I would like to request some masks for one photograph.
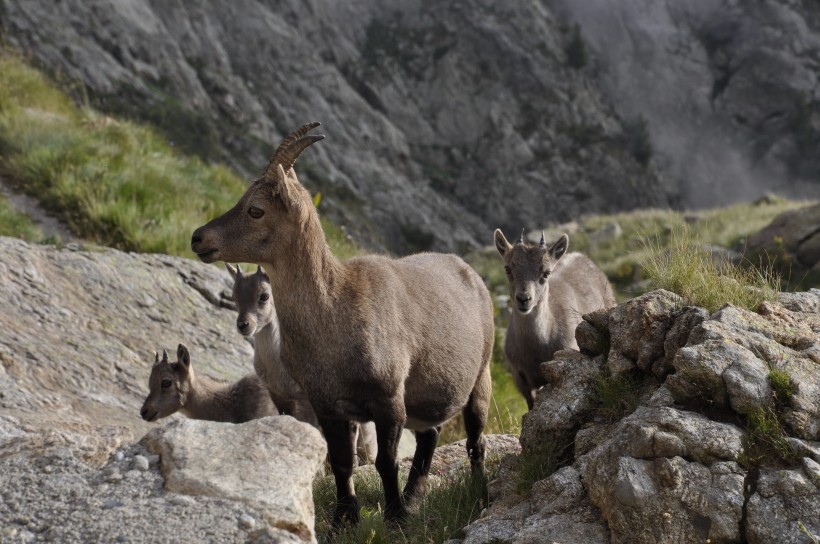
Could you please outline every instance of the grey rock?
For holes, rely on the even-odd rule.
[[[655,362],[664,357],[664,342],[667,334],[674,322],[673,311],[681,306],[681,300],[678,295],[662,290],[656,290],[638,297],[611,310],[608,321],[611,340],[610,358],[624,356],[635,362],[638,368],[644,371],[650,370]]]
[[[144,471],[148,470],[149,466],[149,461],[147,457],[140,455],[134,456],[134,468],[140,471]]]
[[[812,542],[799,528],[798,522],[802,522],[805,529],[813,535],[815,539],[820,538],[820,518],[817,514],[817,505],[820,500],[820,483],[803,469],[786,470],[762,469],[754,493],[749,499],[747,507],[747,538],[750,543],[755,544],[768,542],[801,543]]]
[[[749,251],[764,252],[792,262],[796,270],[820,270],[820,204],[817,204],[785,212],[778,216],[767,226],[759,232],[749,237],[748,242]]]
[[[316,540],[313,531],[313,505],[311,487],[313,478],[325,459],[326,445],[318,430],[287,416],[261,418],[237,426],[205,421],[185,420],[175,421],[151,431],[144,440],[147,449],[160,455],[166,491],[188,495],[221,497],[240,502],[263,512],[269,526],[286,529],[306,541]]]
[[[542,363],[541,368],[549,383],[538,390],[533,409],[524,415],[520,440],[523,450],[537,449],[538,445],[554,439],[559,436],[572,436],[575,432],[590,415],[595,406],[592,396],[595,380],[602,372],[604,367],[603,357],[590,358],[576,351],[566,350],[557,352],[553,361]]]

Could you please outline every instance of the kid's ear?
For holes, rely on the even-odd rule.
[[[233,266],[229,263],[225,262],[225,264],[226,268],[234,279],[235,280],[242,276],[242,272],[240,267],[238,265],[234,266]]]
[[[566,252],[568,248],[568,236],[564,233],[548,250],[550,256],[553,261],[559,260]]]
[[[177,351],[177,358],[179,363],[187,370],[190,366],[190,356],[187,347],[183,344],[179,344]]]
[[[508,252],[511,246],[500,229],[496,229],[494,233],[494,239],[496,247],[499,253],[502,257]]]

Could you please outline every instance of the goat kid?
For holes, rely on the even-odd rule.
[[[506,337],[505,354],[512,369],[516,385],[526,400],[529,409],[533,409],[535,390],[547,383],[540,370],[541,363],[552,360],[555,352],[564,349],[579,349],[575,337],[575,329],[582,320],[582,315],[599,309],[614,306],[615,302],[613,291],[606,275],[587,257],[579,253],[565,254],[568,248],[569,239],[566,233],[548,248],[543,235],[539,244],[524,242],[523,234],[513,246],[508,242],[501,230],[497,229],[494,234],[495,245],[502,258],[509,286],[510,302],[513,308]]]
[[[188,418],[222,422],[241,423],[259,418],[278,414],[267,388],[255,374],[249,374],[233,384],[228,384],[195,374],[188,350],[185,345],[179,344],[177,350],[177,362],[170,363],[165,349],[161,361],[156,351],[154,364],[149,379],[150,392],[144,402],[140,412],[142,418],[147,421],[153,421],[170,416],[178,411]]]
[[[232,295],[238,311],[236,323],[237,329],[242,336],[254,339],[254,368],[257,374],[270,390],[271,397],[281,413],[318,427],[318,422],[315,414],[304,391],[290,375],[282,363],[279,327],[269,279],[260,266],[254,274],[244,274],[239,266],[233,266],[226,262],[225,267],[234,279]],[[361,424],[356,442],[360,465],[374,462],[377,452],[375,428],[373,422]]]

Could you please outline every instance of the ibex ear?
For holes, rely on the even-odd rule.
[[[292,203],[290,197],[287,177],[286,173],[281,164],[277,164],[274,179],[275,194],[278,194],[285,208],[289,211]]]
[[[154,363],[155,365],[159,363],[160,362],[159,357],[159,355],[157,351],[154,351]]]
[[[494,239],[496,247],[500,255],[503,256],[508,252],[511,246],[500,229],[496,229],[494,233]]]
[[[549,248],[548,252],[552,260],[555,261],[559,260],[566,252],[568,248],[568,237],[565,233]]]
[[[187,347],[183,344],[179,344],[177,350],[177,357],[178,361],[186,370],[189,369],[191,361],[190,360],[190,356]]]

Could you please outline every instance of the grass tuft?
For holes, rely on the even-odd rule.
[[[785,432],[782,424],[774,407],[757,408],[746,415],[746,434],[743,441],[743,450],[738,461],[746,469],[765,465],[786,466],[792,465],[798,461],[799,457],[794,449],[785,439]]]
[[[666,289],[680,295],[687,305],[700,306],[712,313],[727,303],[755,312],[763,301],[776,302],[780,279],[770,268],[739,267],[723,259],[715,259],[712,254],[689,228],[684,227],[671,233],[668,244],[662,244],[658,237],[644,242],[647,252],[641,262],[644,273],[654,288]]]
[[[790,374],[783,370],[775,368],[771,368],[769,372],[768,378],[775,395],[775,403],[780,404],[787,402],[795,394],[797,389],[791,378]]]
[[[635,373],[627,373],[613,376],[608,373],[603,373],[595,378],[593,401],[597,404],[596,413],[607,422],[613,422],[635,411],[640,402],[641,378]]]
[[[561,467],[564,454],[572,444],[562,444],[559,437],[555,436],[542,443],[536,448],[529,449],[522,452],[518,460],[518,470],[516,474],[516,492],[527,497],[531,492],[533,484],[548,477]]]

